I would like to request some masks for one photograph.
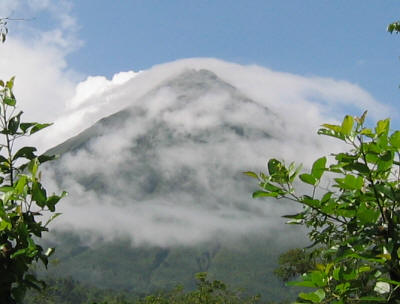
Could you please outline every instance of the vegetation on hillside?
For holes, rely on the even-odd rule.
[[[117,292],[114,290],[104,290],[86,285],[80,283],[70,278],[58,279],[53,279],[47,278],[48,287],[39,293],[37,292],[30,292],[27,298],[25,299],[24,304],[121,304],[167,304],[171,303],[180,304],[218,304],[224,303],[229,304],[254,304],[252,303],[278,304],[278,302],[263,300],[258,296],[246,296],[241,291],[230,288],[225,284],[218,280],[209,280],[206,273],[196,273],[196,279],[197,283],[195,289],[190,291],[185,291],[182,286],[178,286],[168,291],[157,292],[150,295],[145,295],[135,294],[124,291]],[[279,302],[279,304],[285,304],[290,302]]]

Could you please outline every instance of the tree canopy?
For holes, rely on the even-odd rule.
[[[323,258],[312,271],[304,274],[301,281],[288,283],[297,286],[312,287],[317,290],[307,293],[300,293],[298,303],[400,303],[400,171],[400,131],[390,132],[390,119],[379,120],[374,128],[365,127],[366,111],[361,117],[345,116],[340,125],[324,124],[318,133],[322,135],[333,137],[349,145],[349,150],[334,154],[329,159],[324,156],[314,162],[310,171],[300,174],[301,168],[293,163],[286,165],[283,161],[276,159],[268,160],[268,173],[244,172],[249,176],[257,179],[260,190],[253,193],[253,198],[270,197],[278,199],[287,199],[301,205],[302,209],[299,213],[283,216],[289,219],[290,224],[305,225],[308,229],[308,235],[314,247]],[[310,189],[309,193],[297,193],[298,183],[307,185]],[[327,185],[322,186],[323,180]]]

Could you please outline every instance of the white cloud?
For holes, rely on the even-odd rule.
[[[91,103],[97,103],[95,99],[100,97],[108,91],[112,90],[116,85],[121,85],[134,77],[137,73],[131,71],[126,72],[122,72],[118,73],[113,76],[112,80],[108,80],[106,77],[100,76],[89,76],[86,80],[81,82],[76,86],[75,93],[74,97],[68,101],[67,108],[74,109],[80,107],[84,104]]]
[[[70,172],[82,177],[92,174],[110,190],[107,194],[85,189],[71,177],[64,176],[63,186],[71,195],[59,205],[64,215],[56,221],[55,225],[103,232],[107,237],[127,233],[137,242],[147,242],[163,245],[171,243],[188,243],[201,241],[222,232],[246,234],[252,231],[275,231],[279,216],[287,209],[284,204],[249,199],[252,188],[240,172],[248,169],[259,171],[269,157],[301,161],[308,165],[318,156],[334,151],[338,146],[333,140],[316,136],[316,131],[321,123],[336,121],[346,113],[361,114],[364,109],[370,109],[375,118],[388,116],[392,110],[377,101],[360,87],[345,81],[316,77],[307,77],[274,71],[257,66],[244,66],[213,59],[188,59],[160,65],[139,73],[131,71],[118,73],[110,80],[100,76],[90,76],[80,82],[83,77],[68,67],[65,58],[68,53],[78,48],[82,43],[77,37],[78,24],[71,13],[71,3],[67,1],[1,1],[0,10],[13,17],[18,12],[24,11],[24,18],[30,18],[38,12],[45,12],[57,22],[54,27],[43,31],[23,22],[16,25],[6,44],[0,46],[0,79],[6,79],[16,74],[16,93],[20,106],[26,113],[25,119],[37,121],[55,121],[54,126],[33,138],[43,151],[77,134],[100,119],[128,107],[134,107],[132,119],[121,125],[117,133],[104,135],[89,144],[89,151],[67,156],[62,163],[62,174]],[[172,89],[167,87],[154,91],[158,85],[188,69],[209,69],[255,102],[241,102],[233,104],[229,94],[211,90],[206,96],[195,96],[195,102],[188,104]],[[150,133],[154,132],[148,145],[156,145],[156,150],[149,149],[144,153],[131,153],[132,145]],[[169,136],[176,141],[173,145],[162,141]],[[52,189],[57,188],[50,175],[47,181]],[[188,93],[196,95],[196,87]],[[160,131],[153,132],[156,125]],[[128,170],[133,165],[134,173]]]
[[[98,119],[130,106],[132,117],[120,124],[115,133],[107,133],[92,141],[86,151],[68,155],[62,160],[60,171],[101,187],[101,192],[84,188],[71,177],[63,185],[71,194],[60,206],[63,216],[57,225],[101,232],[102,236],[108,238],[127,233],[136,243],[150,243],[158,245],[200,242],[214,236],[228,234],[244,235],[262,230],[267,234],[283,222],[279,217],[293,208],[281,202],[253,200],[249,197],[257,185],[250,185],[241,172],[248,169],[259,171],[270,157],[302,162],[309,166],[316,158],[339,149],[336,141],[315,135],[320,123],[341,119],[345,107],[350,106],[360,113],[367,106],[381,109],[383,114],[388,114],[388,109],[381,105],[362,89],[348,82],[286,74],[254,66],[243,66],[212,59],[189,59],[158,66],[137,75],[131,73],[125,82],[120,83],[100,77],[90,78],[80,84],[74,98],[78,100],[63,119],[78,122],[72,127],[77,130],[90,126]],[[208,69],[230,84],[240,89],[241,93],[233,93],[215,83],[206,95],[198,94],[201,83],[182,92],[168,81],[190,69]],[[60,134],[55,127],[53,137]]]

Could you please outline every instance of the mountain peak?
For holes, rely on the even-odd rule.
[[[259,137],[269,136],[266,132],[249,127],[246,123],[237,119],[244,109],[251,112],[265,113],[269,117],[272,113],[268,108],[249,98],[235,87],[219,77],[213,72],[207,69],[186,68],[181,72],[166,79],[158,85],[140,97],[131,101],[131,105],[120,111],[101,119],[94,125],[47,152],[48,153],[62,154],[76,150],[85,146],[96,138],[113,132],[124,127],[127,122],[132,120],[143,120],[148,124],[162,126],[169,125],[168,129],[173,128],[181,133],[183,125],[189,136],[200,133],[209,135],[225,132],[221,127],[227,127],[238,135],[249,135]],[[191,127],[195,127],[196,131]]]

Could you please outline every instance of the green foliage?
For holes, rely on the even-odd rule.
[[[397,22],[394,22],[388,25],[387,30],[390,34],[394,33],[398,34],[400,31],[400,23],[399,21],[395,21]]]
[[[52,259],[53,263],[56,259],[58,264],[50,263],[47,270],[36,268],[38,275],[57,277],[65,277],[70,276],[80,282],[105,289],[122,290],[135,294],[151,294],[160,290],[171,290],[177,285],[183,285],[185,290],[193,290],[197,284],[192,274],[199,272],[207,272],[211,278],[217,278],[233,288],[242,288],[247,295],[260,294],[266,299],[278,301],[295,299],[296,293],[294,289],[285,286],[273,275],[273,271],[277,266],[277,259],[280,253],[289,249],[288,245],[274,238],[253,236],[241,237],[233,241],[219,242],[215,241],[203,242],[194,246],[172,246],[168,248],[162,248],[155,246],[132,246],[130,239],[116,239],[106,242],[99,241],[87,246],[87,235],[81,233],[59,232],[53,230],[51,239],[45,240],[41,243],[43,247],[58,247]],[[305,238],[299,238],[292,246],[303,246]],[[287,231],[292,227],[286,227]]]
[[[13,93],[14,77],[6,82],[0,81],[0,130],[3,140],[0,144],[0,169],[0,303],[13,303],[21,301],[28,288],[39,289],[45,284],[28,271],[31,264],[40,261],[47,266],[48,258],[55,249],[50,248],[46,251],[36,243],[35,239],[40,238],[43,232],[48,231],[47,225],[60,214],[55,213],[55,207],[58,202],[66,193],[48,195],[41,182],[41,175],[39,171],[40,164],[55,157],[37,156],[35,147],[21,147],[15,153],[13,149],[17,139],[30,135],[48,126],[50,124],[30,123],[21,122],[22,111],[16,113],[16,99]],[[44,216],[47,212],[54,213],[44,224],[41,220],[49,218]]]
[[[88,304],[96,303],[119,304],[135,303],[141,296],[121,291],[113,291],[115,290],[97,288],[86,284],[83,284],[75,280],[70,277],[57,279],[46,277],[46,288],[39,292],[34,290],[28,292],[23,302],[25,304],[77,304],[81,303]]]
[[[307,272],[315,268],[318,259],[313,255],[309,253],[304,249],[295,248],[297,249],[291,249],[284,253],[280,255],[278,260],[279,266],[274,272],[279,278],[285,282],[297,277],[302,274]]]
[[[138,304],[167,304],[171,303],[182,304],[186,303],[197,304],[211,304],[216,303],[245,304],[258,303],[259,297],[257,296],[246,298],[241,297],[237,291],[233,291],[227,288],[227,286],[222,282],[217,280],[209,281],[206,273],[196,273],[197,285],[197,289],[191,292],[184,293],[182,288],[177,288],[172,292],[162,295],[154,295],[146,297],[138,302]]]
[[[316,264],[314,268],[302,276],[300,281],[290,283],[290,285],[315,288],[312,292],[299,294],[297,303],[397,303],[400,298],[400,185],[400,131],[390,132],[390,119],[377,121],[375,128],[364,127],[366,112],[359,118],[346,115],[341,125],[323,124],[319,134],[333,137],[349,145],[349,150],[334,155],[330,161],[325,157],[320,158],[314,162],[311,171],[299,175],[299,169],[293,164],[287,166],[279,160],[271,159],[268,163],[268,174],[262,173],[246,172],[246,174],[258,180],[261,190],[254,192],[253,197],[266,196],[288,199],[302,206],[302,210],[295,214],[286,216],[291,224],[305,225],[308,229],[308,235],[321,257],[321,262]],[[295,191],[298,182],[311,186],[311,193],[299,194]],[[330,186],[320,187],[324,175]]]
[[[170,303],[181,304],[187,303],[194,304],[198,303],[211,304],[215,303],[246,304],[261,303],[258,296],[248,297],[243,296],[240,292],[232,289],[219,280],[210,281],[207,277],[207,273],[196,273],[197,285],[195,290],[186,292],[182,286],[178,286],[169,291],[161,292],[146,296],[134,294],[130,294],[126,292],[118,292],[111,290],[104,290],[86,285],[84,285],[70,278],[66,279],[48,279],[48,287],[39,293],[30,292],[29,297],[25,298],[24,304],[114,304],[168,304]]]

